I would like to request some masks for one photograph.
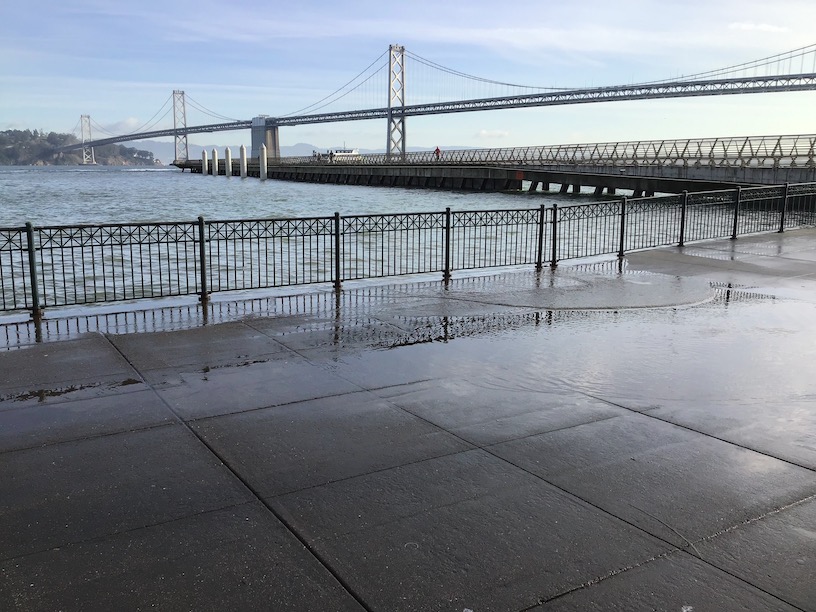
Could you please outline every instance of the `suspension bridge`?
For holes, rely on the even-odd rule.
[[[343,165],[366,166],[395,164],[423,166],[430,159],[406,153],[406,118],[491,110],[650,99],[816,90],[816,44],[744,63],[671,79],[624,85],[583,88],[535,87],[491,80],[454,70],[407,51],[403,46],[391,45],[388,50],[343,86],[309,106],[284,115],[234,119],[215,113],[177,89],[147,124],[132,133],[92,139],[92,122],[88,114],[81,117],[81,143],[60,148],[59,152],[82,148],[84,163],[93,163],[93,146],[161,137],[175,137],[175,165],[198,172],[239,174],[241,170],[219,166],[216,151],[208,172],[207,163],[189,160],[187,137],[191,134],[251,129],[251,158],[258,160],[254,175],[293,179],[360,183],[445,185],[445,178],[439,170],[429,173],[415,170],[412,178],[399,178],[392,172],[381,173],[381,179],[372,179],[373,171],[353,176],[349,170],[301,169],[315,160],[281,159],[279,131],[281,127],[378,119],[386,119],[386,154],[343,159]],[[560,165],[562,173],[599,173],[618,172],[618,166],[630,166],[626,176],[595,186],[614,190],[613,184],[631,187],[633,174],[682,179],[676,187],[690,180],[705,180],[712,184],[780,182],[779,167],[788,169],[783,179],[813,180],[814,137],[807,135],[736,139],[712,139],[571,145],[572,149],[539,148],[533,156],[514,149],[495,155],[483,151],[477,160],[472,152],[445,152],[445,165],[497,164],[507,166],[510,159],[518,171]],[[219,122],[196,125],[187,125],[187,105]],[[473,183],[489,189],[519,183],[514,179],[487,180],[481,173]],[[546,184],[552,180],[576,187],[579,181],[541,174],[538,182]],[[172,112],[173,128],[153,129]],[[260,163],[262,148],[266,163],[281,168],[262,172]],[[448,184],[466,187],[470,182],[449,180]],[[406,86],[406,75],[411,74],[411,97]],[[730,169],[718,174],[710,170],[715,166]],[[684,166],[683,176],[677,175],[677,166]],[[743,170],[740,176],[731,170],[739,167]],[[700,174],[701,165],[709,169]]]

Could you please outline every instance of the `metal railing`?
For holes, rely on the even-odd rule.
[[[456,270],[528,265],[540,268],[546,263],[554,267],[561,260],[616,254],[621,257],[629,251],[715,238],[733,238],[745,234],[816,226],[816,183],[613,200],[585,205],[506,210],[436,212],[279,219],[185,222],[148,224],[119,224],[0,229],[0,311],[30,310],[37,317],[43,308],[196,294],[205,302],[211,293],[331,282],[338,289],[343,281],[424,273],[441,273],[445,280]]]
[[[469,165],[474,164],[541,166],[563,164],[578,165],[647,166],[668,167],[672,166],[757,167],[813,167],[816,159],[816,135],[798,135],[765,136],[633,141],[503,148],[441,151],[438,157],[434,151],[411,152],[397,156],[384,154],[342,155],[329,155],[327,151],[311,156],[289,157],[268,160],[268,164],[277,166],[322,164],[331,165],[390,165],[413,164],[424,165],[436,163]]]

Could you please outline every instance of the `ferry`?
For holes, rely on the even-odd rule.
[[[334,158],[337,159],[355,159],[360,157],[359,149],[341,148],[337,149],[333,150]]]

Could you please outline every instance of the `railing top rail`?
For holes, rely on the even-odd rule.
[[[438,158],[433,150],[416,151],[396,156],[380,153],[359,154],[353,157],[331,157],[321,152],[319,156],[292,156],[269,161],[273,164],[286,165],[312,164],[352,166],[378,164],[392,165],[433,162],[442,165],[469,163],[489,163],[493,164],[536,163],[543,165],[554,162],[580,163],[585,162],[613,161],[617,162],[659,160],[714,160],[729,161],[802,159],[811,162],[816,158],[816,134],[721,137],[566,144],[486,149],[460,149],[443,151]]]
[[[367,214],[341,215],[341,218],[346,219],[351,219],[370,218],[374,217],[381,218],[389,218],[410,216],[423,215],[444,215],[446,211],[442,210],[443,211],[423,211],[411,212],[395,213],[375,214],[377,213]]]
[[[328,221],[334,218],[332,215],[321,215],[323,216],[307,217],[272,217],[248,219],[203,219],[204,225],[213,224],[236,223],[266,223],[273,222],[277,223],[282,222],[297,222],[310,220],[313,221],[321,220]]]

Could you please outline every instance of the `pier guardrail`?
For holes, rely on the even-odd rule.
[[[291,156],[268,160],[268,164],[277,166],[322,164],[333,165],[378,166],[391,164],[426,165],[437,163],[460,165],[486,164],[497,165],[578,165],[682,167],[737,167],[746,168],[813,167],[816,163],[816,135],[795,135],[707,138],[672,140],[652,140],[479,149],[409,152],[399,155],[379,154],[330,155],[329,151],[316,152],[310,156]]]
[[[816,226],[816,183],[809,183],[615,200],[581,205],[481,211],[450,211],[392,214],[244,220],[206,220],[166,223],[0,228],[0,311],[31,311],[36,318],[44,308],[197,294],[205,302],[211,293],[322,283],[340,288],[342,281],[435,272],[447,280],[457,270],[527,265],[541,269],[545,264],[555,267],[560,260],[615,254],[622,258],[626,252],[693,241]]]

